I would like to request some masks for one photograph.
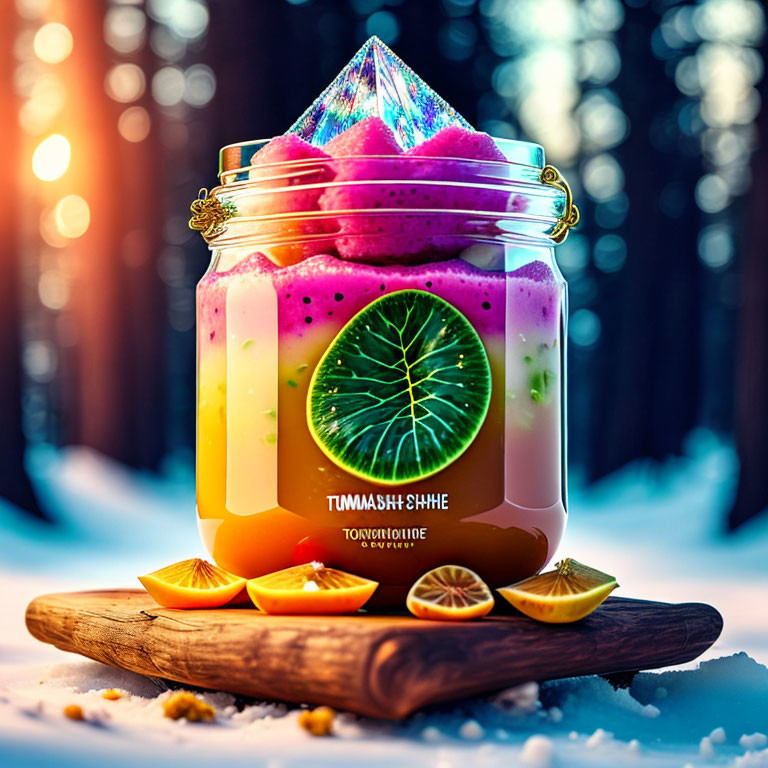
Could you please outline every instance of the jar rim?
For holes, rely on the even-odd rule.
[[[273,139],[259,139],[228,144],[221,148],[219,152],[219,177],[232,175],[234,181],[239,174],[247,171],[251,166],[250,161],[256,153]],[[545,155],[543,147],[536,143],[518,140],[491,137],[495,145],[502,153],[508,163],[539,169],[543,169],[545,165]],[[503,162],[501,161],[481,161],[470,158],[439,158],[435,157],[430,159],[470,160],[476,162]],[[400,154],[396,155],[377,155],[376,157],[391,159],[401,159],[407,155]],[[345,158],[335,157],[336,160]]]

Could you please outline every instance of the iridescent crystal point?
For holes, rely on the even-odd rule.
[[[422,80],[390,49],[375,36],[367,41],[335,79],[289,130],[315,146],[321,146],[364,118],[377,115],[392,130],[398,142],[405,150],[430,138],[443,128],[454,124],[471,130],[469,123]]]

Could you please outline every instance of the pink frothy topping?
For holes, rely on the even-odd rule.
[[[448,126],[421,144],[413,147],[406,152],[407,155],[420,156],[463,158],[476,160],[506,162],[506,158],[488,134],[465,129],[459,126]]]
[[[367,117],[354,124],[349,128],[324,145],[325,152],[335,157],[370,155],[384,155],[388,156],[400,154],[402,150],[388,126],[379,117]]]
[[[388,127],[378,117],[364,119],[328,143],[325,148],[330,154],[348,157],[336,162],[336,178],[320,198],[319,205],[325,211],[367,211],[403,209],[404,213],[338,215],[339,228],[335,246],[341,258],[372,263],[400,263],[444,258],[458,250],[469,220],[467,216],[447,213],[413,214],[414,210],[430,209],[434,211],[475,210],[504,211],[510,195],[503,191],[444,185],[444,181],[462,181],[471,186],[475,166],[458,161],[439,162],[438,157],[504,160],[488,135],[456,127],[446,128],[421,145],[410,150],[403,159],[395,158],[401,151]],[[348,158],[355,155],[366,155],[357,159]],[[373,180],[382,180],[382,184],[372,184]],[[421,156],[427,158],[423,162],[416,159]],[[390,155],[385,160],[378,155]]]
[[[258,166],[267,164],[312,158],[325,158],[329,156],[327,152],[310,144],[294,134],[286,134],[272,139],[253,156],[251,164]]]
[[[227,285],[234,279],[270,279],[277,293],[280,333],[293,337],[301,337],[327,322],[340,327],[378,296],[405,289],[423,290],[442,297],[462,312],[483,336],[504,334],[508,315],[516,331],[525,332],[539,330],[553,336],[557,333],[559,288],[549,267],[542,262],[535,262],[510,274],[482,270],[461,259],[457,259],[408,267],[351,264],[329,255],[314,256],[290,267],[279,268],[261,254],[254,254],[227,273],[210,273],[203,278],[198,289],[199,318],[202,337],[213,332],[224,341],[224,317]],[[507,296],[511,302],[507,310]]]
[[[342,259],[373,264],[417,263],[452,258],[476,236],[491,237],[499,233],[493,216],[481,217],[473,212],[521,212],[525,201],[517,194],[513,198],[500,182],[494,189],[493,173],[485,170],[481,163],[506,161],[489,135],[455,126],[444,128],[433,137],[403,153],[390,129],[378,116],[360,120],[319,149],[290,133],[273,139],[254,156],[250,177],[259,180],[258,194],[249,199],[245,215],[296,213],[294,218],[252,224],[255,234],[280,236],[282,243],[264,250],[279,264],[289,264],[321,253],[335,251]],[[327,217],[301,217],[302,212],[326,211]],[[316,242],[305,240],[307,236],[324,237]],[[292,162],[284,168],[274,164]]]
[[[322,149],[313,146],[292,133],[270,140],[253,158],[248,178],[259,181],[258,194],[242,212],[246,215],[261,215],[291,213],[300,214],[295,217],[280,221],[254,222],[251,226],[254,235],[273,235],[288,239],[287,243],[271,248],[271,256],[279,263],[291,263],[323,250],[327,250],[327,244],[317,246],[311,243],[301,245],[290,242],[293,237],[297,239],[311,235],[323,235],[337,231],[337,225],[335,221],[324,218],[313,218],[300,216],[305,213],[319,210],[319,199],[324,188],[313,186],[331,182],[335,174],[329,163],[317,162],[331,159]],[[276,164],[289,162],[289,166],[282,167]]]

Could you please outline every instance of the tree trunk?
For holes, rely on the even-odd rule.
[[[738,334],[738,354],[736,372],[735,434],[740,466],[737,494],[727,520],[728,529],[733,530],[768,508],[768,259],[766,255],[765,218],[768,211],[768,96],[768,81],[763,77],[760,88],[763,107],[757,120],[759,146],[753,157],[752,168],[752,185],[747,203],[746,227],[742,257],[742,300]],[[762,49],[763,61],[768,55],[768,44],[764,43]]]
[[[72,55],[60,67],[70,88],[61,130],[72,142],[72,164],[65,177],[67,191],[82,195],[90,206],[91,220],[88,232],[69,247],[70,257],[75,265],[71,309],[77,334],[72,360],[74,388],[62,409],[62,441],[86,445],[134,467],[157,468],[164,451],[163,389],[162,382],[165,323],[162,301],[162,286],[155,266],[162,220],[161,183],[153,145],[157,140],[157,123],[147,139],[135,144],[122,139],[117,130],[118,115],[129,105],[117,105],[104,94],[104,83],[111,57],[102,37],[106,5],[88,0],[71,0],[59,6],[61,20],[71,29],[75,43]]]
[[[0,496],[34,515],[43,516],[24,466],[26,442],[22,427],[22,389],[21,320],[19,258],[19,200],[12,192],[3,196],[3,203],[0,207],[0,303],[0,418]],[[16,26],[6,14],[5,22],[0,29],[0,76],[2,83],[0,90],[4,97],[0,106],[0,145],[11,167],[11,179],[18,172],[29,173],[27,168],[18,169],[19,148],[18,135],[18,106],[12,81],[14,69],[13,50]]]
[[[630,124],[630,134],[617,152],[626,177],[625,190],[631,204],[622,233],[628,250],[625,266],[618,274],[603,278],[603,294],[599,310],[603,333],[595,362],[593,423],[589,478],[598,479],[637,458],[648,457],[661,460],[680,451],[684,437],[696,423],[698,404],[700,303],[696,235],[700,216],[693,200],[694,187],[700,172],[700,156],[682,143],[698,139],[681,135],[674,125],[679,92],[665,72],[664,64],[651,52],[651,36],[660,17],[648,6],[626,9],[626,22],[618,33],[625,74],[617,83],[617,91]],[[675,185],[684,204],[676,218],[660,209],[660,203],[671,184]]]

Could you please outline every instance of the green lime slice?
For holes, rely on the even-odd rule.
[[[310,385],[307,405],[308,425],[317,444],[332,461],[351,474],[379,484],[394,485],[421,480],[445,468],[466,450],[480,429],[489,408],[492,372],[480,337],[465,316],[446,301],[422,290],[403,290],[378,298],[353,317],[340,331],[316,367]]]

